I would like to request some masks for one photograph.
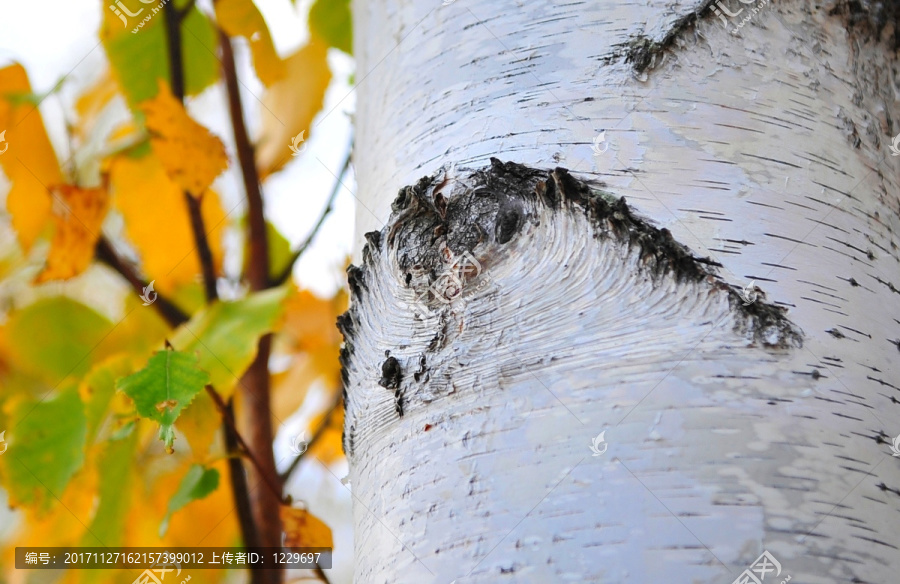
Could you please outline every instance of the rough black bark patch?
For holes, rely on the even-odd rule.
[[[891,50],[896,51],[900,46],[900,0],[838,0],[827,7],[828,15],[841,17],[848,31],[854,37],[863,42],[885,42]]]
[[[634,72],[640,74],[655,67],[663,52],[669,49],[676,39],[681,35],[693,29],[697,22],[702,18],[713,13],[708,10],[715,0],[704,0],[693,9],[674,20],[661,38],[652,39],[644,35],[636,35],[630,42],[617,46],[617,50],[610,56],[606,58],[606,63],[624,57],[626,63],[631,64]]]
[[[387,389],[396,389],[399,387],[402,380],[402,371],[399,363],[397,359],[393,357],[388,357],[382,365],[382,376],[378,383],[383,387]]]

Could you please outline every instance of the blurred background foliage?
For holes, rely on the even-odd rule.
[[[327,137],[317,125],[329,115],[349,114],[352,36],[349,1],[169,0],[180,17],[181,61],[173,63],[164,1],[91,1],[100,28],[78,30],[93,37],[91,56],[60,55],[70,72],[48,87],[35,87],[27,70],[7,46],[0,67],[0,425],[0,505],[0,582],[133,582],[138,570],[15,571],[13,553],[15,546],[238,546],[241,532],[229,478],[228,458],[248,456],[225,446],[227,420],[217,401],[242,409],[241,377],[257,356],[259,339],[273,332],[268,363],[275,462],[285,482],[284,537],[295,544],[335,546],[335,569],[328,572],[330,582],[349,582],[352,569],[349,492],[339,479],[347,474],[341,446],[342,412],[338,358],[341,339],[333,323],[348,306],[340,275],[346,262],[326,252],[317,272],[297,266],[324,246],[314,244],[324,223],[331,231],[323,245],[337,249],[350,241],[353,226],[345,209],[337,220],[331,212],[349,193],[349,121]],[[236,123],[247,126],[264,209],[266,256],[253,246],[253,197],[246,192],[247,168],[242,168]],[[277,48],[262,6],[309,18],[295,48]],[[249,575],[239,570],[206,570],[192,577],[201,582],[247,582]],[[222,33],[234,44],[237,73],[229,81],[221,44]],[[307,177],[317,150],[339,160],[324,165],[327,179]],[[229,110],[227,82],[236,80],[243,110]],[[2,19],[43,34],[35,22],[15,21],[15,9],[4,5]],[[266,264],[262,283],[250,277],[262,256]],[[306,233],[285,233],[292,213]],[[314,581],[322,577],[297,571],[288,581]],[[295,283],[331,279],[313,291]],[[309,443],[300,457],[290,447]]]

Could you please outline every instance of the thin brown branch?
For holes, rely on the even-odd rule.
[[[224,423],[232,432],[237,443],[241,448],[242,452],[251,462],[260,474],[267,485],[283,503],[282,494],[280,488],[276,487],[278,480],[266,472],[237,430],[231,411],[222,398],[211,385],[206,385],[205,389],[217,406],[223,418]]]
[[[281,476],[282,483],[286,483],[292,474],[299,466],[305,455],[323,434],[328,427],[331,418],[335,411],[340,407],[342,397],[340,391],[337,391],[335,400],[330,407],[308,442],[306,450],[295,458],[290,465]]]
[[[127,281],[138,295],[144,295],[144,289],[149,285],[139,276],[135,268],[118,255],[111,243],[106,237],[101,236],[95,249],[95,255],[97,259],[105,263],[118,273]],[[189,316],[174,304],[156,291],[156,299],[151,303],[168,324],[174,328],[189,320]]]
[[[174,0],[170,0],[164,6],[167,35],[167,49],[170,73],[170,85],[172,93],[177,100],[183,102],[185,94],[184,72],[181,37],[181,29],[182,17],[175,6]]]
[[[190,192],[184,191],[184,196],[188,209],[195,245],[200,261],[203,276],[204,288],[207,301],[211,302],[217,299],[215,267],[201,211],[201,197],[193,197]],[[171,90],[175,98],[180,102],[184,103],[185,91],[181,27],[183,16],[176,8],[171,0],[164,5],[166,21],[168,57],[169,61]]]
[[[281,520],[282,488],[275,464],[272,443],[273,432],[269,390],[270,376],[268,365],[272,341],[272,334],[267,334],[260,338],[256,357],[242,377],[240,384],[241,407],[238,413],[238,425],[261,465],[261,469],[254,467],[251,476],[251,483],[266,477],[267,481],[275,483],[273,489],[258,489],[250,494],[259,535],[263,547],[277,547],[281,545],[283,528]],[[279,578],[283,577],[283,571],[272,574],[270,570],[268,573]],[[254,478],[255,473],[261,475],[258,479]]]
[[[260,528],[254,520],[253,506],[245,470],[240,459],[230,457],[229,464],[231,485],[237,508],[243,542],[249,546],[262,546],[266,539],[260,537]],[[185,93],[184,72],[182,53],[181,28],[182,21],[187,12],[179,14],[173,0],[164,5],[167,36],[168,57],[170,68],[170,85],[174,96],[183,103]],[[200,201],[192,197],[190,193],[185,192],[195,242],[201,262],[207,300],[211,301],[217,298],[214,266],[200,210]],[[233,404],[229,402],[222,417],[233,422],[230,426],[227,422],[223,424],[227,446],[231,452],[237,447],[239,436],[234,428]],[[273,576],[264,571],[251,571],[251,584],[279,584],[282,579],[282,571],[276,572]]]
[[[249,493],[249,489],[247,481],[247,474],[239,457],[229,456],[228,461],[230,479],[232,484],[232,491],[242,531],[245,547],[260,547],[259,535],[253,519],[249,496],[241,495]],[[226,448],[229,455],[238,453],[239,444],[237,440],[239,436],[232,424],[223,423]],[[234,417],[233,401],[230,399],[224,408],[223,419],[229,419],[233,421]]]
[[[220,46],[222,53],[222,69],[227,92],[230,118],[232,122],[234,138],[245,191],[248,203],[248,223],[249,259],[247,266],[247,277],[253,290],[263,290],[269,286],[268,262],[269,256],[266,227],[260,183],[255,161],[254,149],[252,145],[245,125],[232,45],[226,32],[220,31]]]
[[[284,269],[272,282],[273,286],[279,286],[289,279],[294,266],[312,242],[320,229],[326,218],[333,209],[333,203],[342,184],[342,180],[349,168],[351,161],[351,153],[349,150],[341,169],[325,207],[318,220],[309,234],[297,250],[292,255],[290,260]]]
[[[256,461],[255,471],[271,485],[271,491],[258,490],[250,493],[253,512],[261,543],[265,547],[277,547],[281,545],[282,535],[281,507],[283,503],[283,490],[275,463],[272,446],[273,432],[271,418],[269,357],[271,352],[272,334],[267,334],[260,338],[256,357],[242,377],[240,387],[242,406],[240,413],[240,427],[244,429]],[[262,196],[253,147],[246,130],[233,51],[230,39],[220,30],[220,46],[222,55],[222,67],[238,158],[248,204],[248,226],[249,258],[246,276],[253,291],[269,288],[269,250]],[[283,581],[285,571],[267,572],[260,578],[268,584],[278,584]]]
[[[202,271],[205,294],[207,302],[211,302],[217,299],[216,278],[214,261],[206,232],[201,210],[202,198],[195,197],[185,190],[184,196],[188,209],[195,244],[198,254]]]

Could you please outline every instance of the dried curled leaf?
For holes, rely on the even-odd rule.
[[[151,135],[151,145],[170,178],[196,198],[202,195],[217,176],[227,168],[228,160],[224,145],[219,138],[189,116],[180,102],[174,98],[166,82],[159,80],[159,91],[155,97],[140,105],[146,116],[146,126]]]

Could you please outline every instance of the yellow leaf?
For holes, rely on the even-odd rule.
[[[54,200],[53,218],[55,225],[54,235],[45,268],[36,278],[37,283],[53,280],[64,280],[72,278],[83,272],[89,265],[94,254],[94,249],[101,234],[101,227],[109,207],[109,197],[106,187],[94,188],[83,188],[71,185],[58,185],[51,188]]]
[[[51,200],[47,187],[64,182],[57,158],[46,132],[40,113],[32,103],[16,98],[22,94],[31,93],[31,88],[26,72],[20,64],[14,64],[0,70],[0,146],[0,165],[12,184],[7,200],[7,207],[22,248],[27,252],[48,222],[51,208]]]
[[[304,509],[281,506],[281,514],[285,535],[284,547],[288,548],[297,547],[333,547],[333,541],[331,529],[323,522]]]
[[[257,75],[264,85],[269,86],[285,76],[285,64],[276,52],[270,33],[264,19],[252,0],[218,0],[215,4],[216,17],[221,28],[230,36],[241,36],[246,38],[250,44],[254,65]]]
[[[155,288],[163,293],[171,293],[180,284],[192,281],[195,275],[201,272],[183,192],[168,176],[157,158],[151,154],[138,159],[122,156],[114,159],[110,167],[110,175],[115,207],[122,213],[129,238],[141,255],[143,271],[148,280],[155,280]],[[201,211],[216,266],[219,271],[223,254],[221,241],[225,226],[225,215],[215,191],[208,190],[202,197]]]
[[[331,299],[320,299],[308,290],[299,290],[288,298],[285,303],[283,331],[296,350],[303,351],[310,351],[322,346],[329,346],[339,348],[342,338],[336,326],[336,318],[346,310],[348,305],[346,292],[341,290]]]
[[[281,349],[294,355],[288,370],[273,376],[272,411],[276,422],[286,419],[299,408],[313,382],[322,377],[328,389],[337,389],[340,384],[340,372],[339,355],[342,338],[335,324],[337,317],[347,309],[347,294],[341,290],[331,299],[320,299],[310,292],[305,290],[291,295],[285,303],[285,314],[278,339],[285,346]]]
[[[206,128],[189,117],[182,104],[175,99],[164,81],[159,80],[159,91],[155,97],[142,103],[141,108],[146,115],[146,126],[151,135],[151,145],[170,178],[182,188],[197,198],[201,196],[217,176],[228,167],[228,159],[223,143]]]
[[[286,66],[286,78],[270,86],[263,99],[262,128],[256,159],[261,179],[282,168],[292,156],[291,146],[293,138],[305,131],[307,140],[313,118],[321,110],[326,90],[331,80],[331,73],[326,60],[328,47],[321,41],[313,38],[310,43],[285,60]]]
[[[320,375],[310,357],[305,355],[295,355],[288,369],[272,376],[271,409],[273,426],[277,427],[300,408],[312,384]]]

